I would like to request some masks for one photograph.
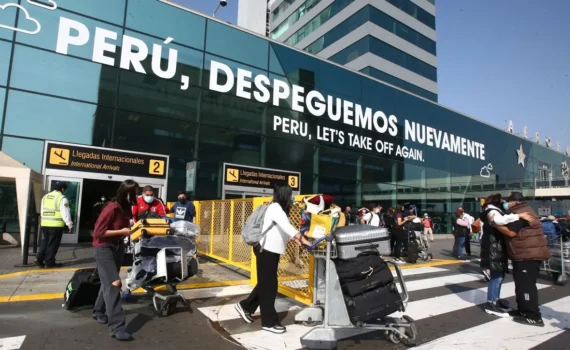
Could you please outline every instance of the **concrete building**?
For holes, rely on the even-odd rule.
[[[436,9],[434,0],[270,0],[239,1],[238,24],[261,35],[267,35],[271,38],[359,71],[433,101],[437,101],[438,88],[437,83],[436,27],[435,22]]]

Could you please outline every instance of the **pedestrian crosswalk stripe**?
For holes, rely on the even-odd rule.
[[[430,267],[401,270],[408,276],[406,285],[411,297],[405,314],[416,320],[428,333],[422,334],[421,328],[418,343],[434,340],[443,340],[441,349],[445,350],[445,340],[453,332],[467,332],[478,327],[484,327],[487,323],[498,324],[496,318],[485,313],[479,306],[487,302],[487,285],[483,283],[482,275],[478,272],[478,268],[472,265],[464,265],[463,271]],[[258,317],[253,324],[245,324],[235,310],[235,303],[246,296],[242,295],[238,297],[226,298],[217,305],[210,304],[197,308],[213,322],[217,322],[232,338],[248,349],[302,349],[300,338],[308,332],[310,328],[294,322],[294,315],[305,306],[287,298],[277,298],[276,303],[276,311],[282,315],[283,323],[287,328],[286,334],[275,334],[261,330]],[[514,322],[510,319],[504,319],[508,324],[503,326],[510,329],[503,334],[512,334],[516,336],[521,332],[529,332],[528,327]],[[515,287],[510,276],[501,288],[501,299],[515,296]],[[361,340],[371,336],[374,342],[383,342],[376,333],[363,330]],[[556,300],[553,293],[558,293],[554,288],[548,288],[546,301]],[[486,328],[488,332],[507,342],[502,334]],[[540,282],[536,287],[540,291],[551,286]],[[500,346],[501,342],[497,339],[495,348],[507,348]],[[448,324],[448,326],[432,326],[432,321],[442,325]],[[470,333],[465,333],[462,338],[471,339]],[[391,316],[399,317],[402,313],[396,313]],[[542,335],[541,339],[548,340],[548,336]],[[458,337],[454,340],[457,347],[458,341]],[[555,337],[558,333],[554,332],[551,337]],[[512,327],[520,329],[513,332]],[[522,342],[521,349],[526,349]],[[453,338],[448,344],[454,343]],[[439,350],[440,346],[432,349]],[[426,350],[433,348],[420,348]],[[530,327],[531,331],[536,327]]]
[[[27,336],[16,336],[18,337],[0,338],[0,349],[3,350],[19,350],[23,344],[26,337]]]
[[[199,310],[207,316],[210,320],[220,322],[235,319],[237,314],[235,309],[236,303],[232,303],[226,304],[199,308]],[[299,304],[288,298],[277,298],[275,304],[276,311],[279,313],[285,312],[289,312],[299,310],[302,308]],[[253,315],[255,316],[259,315],[259,312]]]
[[[442,268],[432,267],[424,267],[420,268],[406,269],[401,269],[403,276],[412,276],[416,275],[432,273],[448,271],[448,270]],[[392,270],[392,275],[396,277],[397,273],[395,270]]]
[[[476,305],[487,303],[487,287],[476,289],[463,292],[450,294],[408,303],[405,314],[413,319],[418,320],[460,310],[466,308]],[[501,298],[507,298],[515,295],[515,286],[513,281],[502,285],[501,290]],[[548,287],[548,285],[538,284],[537,287],[539,290]]]
[[[457,349],[458,344],[464,342],[469,338],[469,349],[511,349],[524,350],[531,349],[540,344],[562,333],[570,328],[570,297],[565,297],[545,304],[540,307],[545,326],[543,327],[527,327],[516,324],[510,319],[499,319],[446,336],[436,340],[414,348],[418,350],[453,350]]]
[[[451,285],[470,282],[475,281],[482,280],[482,275],[470,273],[471,274],[458,274],[449,276],[445,278],[438,277],[434,277],[427,279],[423,279],[411,281],[406,283],[406,287],[409,292],[432,288],[443,287],[447,285]],[[398,283],[398,288],[401,293],[401,288]]]

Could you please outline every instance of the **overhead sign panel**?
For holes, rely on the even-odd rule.
[[[45,155],[44,164],[46,169],[54,169],[102,174],[113,174],[122,175],[127,174],[134,177],[151,177],[165,179],[168,162],[168,157],[159,155],[141,153],[118,150],[61,143],[47,142],[46,157]]]
[[[294,192],[298,192],[300,188],[301,173],[283,170],[247,166],[227,163],[224,163],[224,186],[239,187],[244,189],[251,188],[272,190],[277,185],[288,185],[292,188]]]

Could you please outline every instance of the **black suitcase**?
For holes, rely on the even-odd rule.
[[[386,286],[381,287],[355,297],[345,296],[345,301],[350,320],[354,325],[359,326],[360,324],[380,319],[398,311],[404,311],[403,303],[395,283],[392,283]]]
[[[377,288],[385,286],[391,284],[394,280],[393,276],[386,263],[383,263],[386,265],[384,267],[375,269],[363,279],[342,283],[341,281],[341,289],[344,295],[354,297],[362,294]]]
[[[340,283],[345,283],[364,279],[371,274],[374,270],[387,268],[386,262],[375,252],[365,252],[360,254],[355,258],[344,260],[338,259],[334,260]]]
[[[64,303],[62,306],[69,310],[79,310],[93,307],[98,296],[100,287],[100,282],[97,270],[93,268],[81,269],[76,271],[68,283],[64,295]]]

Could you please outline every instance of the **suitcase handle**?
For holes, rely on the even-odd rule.
[[[353,248],[356,250],[366,250],[375,249],[379,247],[379,244],[369,244],[371,245],[360,246]]]

